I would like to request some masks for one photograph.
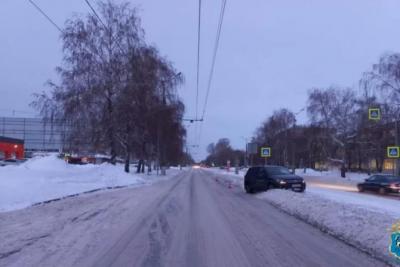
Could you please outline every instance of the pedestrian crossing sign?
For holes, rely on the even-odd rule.
[[[271,148],[269,147],[262,147],[261,150],[261,157],[267,158],[265,157],[271,157]]]
[[[380,110],[379,108],[370,108],[369,111],[369,120],[379,120],[381,119],[381,115]]]
[[[387,157],[390,158],[398,158],[400,157],[399,153],[400,151],[400,147],[396,146],[389,146],[391,147],[387,147]]]

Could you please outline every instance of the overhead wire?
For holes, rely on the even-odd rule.
[[[209,75],[205,100],[202,114],[201,119],[204,120],[204,118],[208,102],[209,96],[210,91],[212,83],[214,72],[216,59],[219,46],[220,39],[224,17],[226,6],[226,4],[227,0],[223,0],[222,3],[219,21],[217,32],[216,39],[214,46],[213,56],[212,59],[212,63]]]
[[[196,117],[195,115],[196,121],[198,118],[198,107],[199,93],[200,65],[200,58],[201,38],[201,14],[202,4],[202,0],[199,0],[198,13],[198,19],[197,38],[197,69],[196,88]]]
[[[200,77],[200,64],[201,44],[201,22],[202,0],[198,0],[198,12],[197,33],[197,53],[196,74],[196,87],[195,108],[195,117],[194,121],[196,122],[194,129],[194,140],[192,141],[196,142],[197,137],[198,133],[198,123],[197,125],[198,119],[198,113],[199,97]]]
[[[90,9],[91,9],[95,16],[100,22],[103,26],[103,27],[111,36],[111,31],[103,21],[99,15],[96,11],[95,9],[88,0],[84,0]],[[121,45],[119,41],[114,38],[113,38],[116,43],[122,54],[125,54],[125,52]]]
[[[218,24],[216,37],[214,45],[214,49],[213,51],[211,67],[208,79],[207,88],[204,105],[203,107],[202,114],[200,121],[200,127],[198,137],[198,147],[199,147],[201,139],[203,124],[206,111],[208,102],[213,79],[215,66],[220,40],[222,29],[225,13],[227,0],[222,0],[221,8],[220,11],[220,15]]]
[[[63,33],[63,30],[42,10],[33,0],[28,0],[36,9],[38,11],[53,25],[56,29],[62,33]]]

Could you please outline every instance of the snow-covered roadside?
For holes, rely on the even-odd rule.
[[[306,172],[304,173],[303,169],[296,169],[295,172],[298,175],[304,178],[306,181],[311,182],[325,183],[337,185],[349,186],[354,189],[358,183],[362,182],[369,177],[367,173],[347,172],[346,177],[342,178],[339,170],[333,170],[320,172],[312,169],[306,169]]]
[[[157,181],[167,179],[178,173],[178,169],[171,169],[167,171],[168,176],[157,176],[154,172],[151,176],[146,174],[124,173],[122,164],[115,166],[110,164],[94,165],[70,165],[65,163],[62,159],[58,159],[55,154],[43,157],[37,157],[17,166],[12,166],[0,167],[0,212],[24,208],[36,203],[41,202],[98,189],[125,186],[138,186],[151,184]]]
[[[394,258],[389,253],[388,248],[390,236],[390,229],[393,224],[400,220],[400,203],[398,200],[382,198],[383,197],[361,194],[358,193],[308,187],[305,193],[298,193],[287,190],[272,190],[254,195],[258,198],[265,200],[281,210],[299,218],[340,239],[351,245],[367,252],[372,255],[389,263],[394,263]],[[233,175],[222,170],[210,170],[219,177],[231,183],[243,187],[243,175]]]
[[[350,192],[334,190],[320,188],[312,186],[308,186],[307,190],[307,194],[312,193],[310,194],[316,195],[334,201],[347,204],[351,204],[363,207],[370,210],[380,212],[385,212],[397,218],[400,218],[400,199],[390,198],[383,197],[379,195],[370,194],[354,192]]]
[[[204,169],[204,170],[223,176],[224,179],[233,184],[238,186],[243,187],[243,183],[244,175],[246,174],[247,170],[248,169],[243,169],[238,171],[240,172],[237,174],[235,174],[235,169],[233,168],[231,168],[229,172],[225,169],[213,168],[207,168],[209,169]]]
[[[384,211],[372,210],[358,205],[335,201],[331,199],[309,192],[302,194],[284,190],[272,190],[257,195],[258,198],[265,200],[282,210],[301,219],[338,238],[353,246],[365,251],[374,256],[389,263],[394,263],[394,259],[389,253],[388,249],[390,238],[390,229],[392,225],[400,219],[400,217]]]
[[[313,169],[307,168],[306,167],[306,172],[304,172],[304,169],[295,169],[295,173],[301,176],[323,177],[327,177],[329,178],[333,177],[338,178],[338,181],[348,180],[351,181],[362,181],[369,176],[367,175],[369,174],[358,172],[346,172],[346,177],[344,178],[341,177],[341,173],[339,169],[334,169],[327,171],[318,171]]]

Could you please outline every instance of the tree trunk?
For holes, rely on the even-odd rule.
[[[138,163],[138,164],[137,168],[136,173],[140,173],[141,171],[142,166],[143,162],[143,161],[141,158]]]
[[[129,173],[130,171],[130,148],[131,147],[127,146],[126,151],[125,165],[124,169],[126,173]]]
[[[141,173],[145,173],[145,165],[143,160],[142,159],[141,169]]]
[[[111,160],[111,164],[115,165],[116,163],[116,152],[115,143],[116,145],[115,139],[114,128],[112,123],[111,123],[113,119],[113,104],[111,99],[112,95],[112,93],[110,89],[106,91],[108,95],[107,100],[107,107],[109,122],[108,135],[110,148]]]

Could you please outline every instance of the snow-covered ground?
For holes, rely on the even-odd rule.
[[[306,168],[306,172],[305,173],[303,168],[299,169],[295,169],[295,173],[299,175],[313,176],[322,177],[339,177],[342,179],[357,180],[359,181],[364,179],[369,176],[365,173],[359,172],[346,172],[346,178],[341,178],[341,173],[339,169],[333,169],[326,171],[320,171],[308,168]]]
[[[124,173],[122,165],[112,165],[107,163],[99,165],[71,165],[60,159],[54,153],[50,155],[31,159],[21,165],[0,167],[0,212],[24,208],[36,203],[75,194],[97,189],[121,186],[137,186],[149,184],[159,180],[166,179],[180,171],[177,169],[171,169],[167,171],[168,176],[158,176],[153,172],[152,176],[146,174]]]
[[[267,201],[277,207],[339,238],[388,262],[393,259],[389,254],[388,247],[390,235],[390,227],[396,222],[400,220],[400,200],[381,197],[383,196],[363,194],[346,189],[346,182],[351,189],[350,184],[364,179],[365,176],[355,174],[342,182],[341,178],[331,173],[328,175],[323,175],[319,176],[319,180],[335,184],[335,180],[339,185],[333,188],[314,186],[312,182],[308,183],[305,193],[297,193],[287,190],[272,190],[257,194],[256,197]],[[243,174],[234,175],[223,170],[214,169],[210,169],[214,174],[230,183],[243,187]],[[339,188],[341,183],[343,183],[343,190]]]
[[[245,175],[247,171],[247,168],[239,170],[239,174],[235,174],[235,170],[236,169],[232,168],[228,171],[226,169],[214,168],[209,168],[205,170],[207,170],[225,177],[223,178],[229,181],[233,184],[235,184],[243,187],[243,180]]]
[[[256,194],[258,198],[266,200],[270,203],[288,213],[293,215],[346,242],[375,256],[388,262],[394,260],[389,253],[388,246],[390,239],[390,227],[400,219],[398,204],[395,210],[390,212],[385,209],[385,204],[381,203],[381,210],[377,207],[373,209],[369,206],[363,204],[361,198],[359,204],[343,199],[335,199],[331,198],[325,194],[317,194],[313,192],[299,193],[283,190],[272,190],[264,193]]]
[[[400,219],[400,200],[387,198],[372,194],[367,194],[355,192],[346,192],[337,190],[333,190],[311,186],[308,186],[307,193],[328,199],[334,201],[341,203],[347,204],[351,204],[363,207],[369,210],[379,212],[384,212],[396,217]]]
[[[314,182],[319,182],[332,184],[339,185],[349,185],[355,188],[356,184],[362,182],[369,177],[367,173],[350,172],[346,172],[346,177],[342,178],[339,170],[336,169],[327,171],[318,171],[311,169],[306,169],[306,171],[304,174],[304,169],[296,169],[295,172],[298,175],[304,177],[307,181]]]

